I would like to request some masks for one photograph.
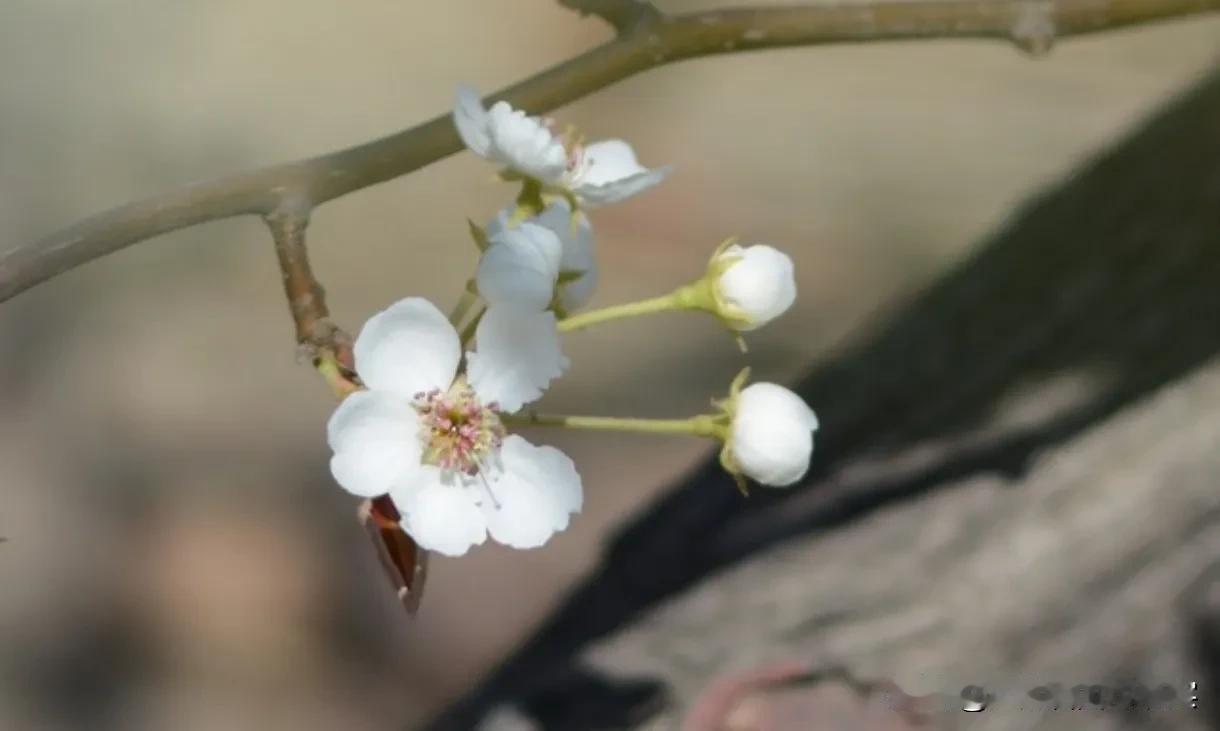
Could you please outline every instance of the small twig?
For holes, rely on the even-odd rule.
[[[330,319],[323,288],[314,275],[309,262],[305,238],[311,206],[305,199],[286,199],[279,207],[264,217],[272,235],[281,271],[284,289],[296,330],[296,338],[300,352],[319,368],[332,357],[338,365],[350,371],[353,367],[350,336],[334,324]]]
[[[683,59],[758,49],[864,41],[943,38],[1001,38],[1030,51],[1045,50],[1054,39],[1176,17],[1220,10],[1220,0],[943,0],[922,3],[898,0],[886,2],[800,5],[714,10],[673,16],[658,14],[639,32],[631,32],[494,94],[491,99],[505,99],[533,113],[545,112],[648,69]],[[222,178],[119,207],[84,220],[58,232],[0,254],[0,303],[61,273],[145,239],[209,221],[241,215],[271,215],[293,195],[316,205],[414,171],[462,149],[448,113],[397,134],[322,156]],[[570,4],[621,25],[625,17],[612,0],[573,0]]]
[[[625,35],[661,20],[663,16],[652,3],[645,0],[559,0],[560,4],[583,15],[595,15],[614,27],[618,35]]]
[[[362,387],[355,373],[351,337],[330,320],[323,287],[313,273],[309,262],[305,236],[312,207],[307,199],[286,196],[279,206],[264,218],[271,232],[282,275],[284,289],[295,326],[298,347],[330,387],[336,397],[342,400]],[[363,503],[360,511],[361,519],[400,599],[411,615],[417,610],[426,572],[427,554],[412,538],[398,528],[398,514],[388,498],[382,497]]]

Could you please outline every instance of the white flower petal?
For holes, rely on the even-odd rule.
[[[516,209],[515,203],[502,209],[484,226],[484,232],[489,240],[503,231],[508,228],[508,221],[510,217]],[[532,221],[536,219],[529,219]]]
[[[489,307],[476,329],[477,349],[467,354],[469,382],[484,404],[497,402],[501,410],[511,413],[539,397],[548,384],[568,367],[570,361],[562,353],[554,313],[531,311],[513,307]]]
[[[761,244],[744,247],[734,244],[721,253],[720,257],[738,257],[737,261],[721,274],[717,282],[717,293],[719,297],[745,314],[751,323],[742,327],[743,330],[753,330],[766,324],[788,310],[796,300],[796,288],[793,262],[786,254],[770,246]]]
[[[354,345],[355,369],[366,386],[373,390],[389,390],[409,398],[420,392],[434,388],[447,389],[453,381],[461,355],[461,348],[458,334],[442,313],[428,300],[416,297],[404,299],[370,318],[363,327]]]
[[[623,140],[606,140],[588,145],[585,149],[582,164],[571,179],[571,189],[585,205],[594,206],[617,202],[637,194],[660,183],[671,170],[671,166],[649,169],[640,165],[631,146]]]
[[[588,144],[584,149],[583,162],[576,181],[580,184],[596,186],[620,180],[647,171],[639,162],[631,145],[623,140],[611,139]]]
[[[489,116],[477,92],[472,87],[460,86],[458,90],[453,113],[454,123],[459,135],[467,147],[481,157],[487,157],[490,151],[491,141],[489,130]]]
[[[388,493],[396,486],[412,480],[421,467],[422,447],[416,413],[407,399],[399,395],[382,391],[361,391],[348,396],[335,411],[327,424],[328,442],[334,453],[330,465],[335,479],[345,490],[362,497],[372,497]]]
[[[598,185],[582,184],[574,187],[573,191],[585,206],[592,207],[619,202],[638,194],[660,183],[672,169],[669,165],[647,170],[641,173]]]
[[[462,556],[473,546],[485,542],[487,530],[486,518],[479,504],[478,486],[461,484],[455,480],[451,482],[442,480],[439,468],[428,466],[412,488],[392,493],[395,505],[402,515],[401,526],[422,548],[449,556]]]
[[[741,419],[735,423],[733,453],[744,474],[763,485],[780,487],[792,485],[804,475],[810,464],[813,445],[811,432],[792,429],[768,420]]]
[[[554,232],[537,224],[526,222],[512,228],[501,228],[489,237],[490,246],[481,258],[476,277],[479,292],[491,305],[510,304],[538,310],[546,309],[552,300],[563,251],[561,242]]]
[[[798,481],[808,469],[813,448],[813,433],[818,427],[817,417],[801,397],[788,389],[776,384],[762,382],[749,385],[739,393],[731,430],[733,456],[744,473],[761,484],[780,487],[791,485]]]
[[[583,500],[581,481],[572,460],[559,450],[548,446],[535,446],[520,436],[510,435],[505,439],[500,452],[501,469],[488,484],[494,500],[482,500],[488,531],[494,540],[514,548],[525,549],[541,546],[556,532],[566,529],[570,515],[580,511]]]
[[[561,302],[566,311],[572,312],[586,304],[592,296],[599,280],[595,255],[595,241],[592,227],[587,216],[578,212],[574,222],[568,202],[560,198],[535,218],[537,223],[555,232],[563,244],[560,272],[584,272],[580,278],[566,282],[561,288]]]
[[[595,263],[591,263],[588,267],[583,270],[584,274],[577,279],[566,283],[561,286],[561,302],[566,312],[571,313],[588,303],[596,289],[599,279],[599,273]]]
[[[576,231],[566,238],[560,238],[564,243],[560,265],[561,271],[588,271],[596,267],[595,247],[592,229],[587,220],[581,213],[578,218]],[[564,226],[570,226],[566,219]],[[565,220],[569,215],[565,214]]]
[[[539,118],[528,116],[522,111],[514,109],[503,100],[493,105],[489,112],[488,130],[490,138],[490,156],[510,168],[527,176],[550,184],[560,179],[567,167],[567,153],[562,144],[544,125]]]
[[[565,263],[570,249],[585,250],[592,247],[592,228],[587,216],[578,212],[574,228],[571,209],[566,199],[556,198],[540,213],[529,221],[552,231],[559,238],[563,245]],[[504,208],[505,221],[512,208]]]
[[[599,279],[596,265],[594,233],[589,218],[582,213],[577,213],[574,227],[570,206],[563,198],[553,202],[540,214],[526,221],[550,230],[557,236],[562,245],[562,254],[559,264],[559,272],[584,272],[582,277],[562,284],[560,300],[566,311],[571,312],[586,304],[593,294]],[[511,206],[504,209],[488,223],[485,230],[490,240],[507,229],[507,221],[515,208]]]

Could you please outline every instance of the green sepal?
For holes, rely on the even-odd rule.
[[[719,461],[722,467],[725,471],[734,481],[737,488],[743,497],[749,497],[749,491],[748,484],[745,478],[742,474],[733,454],[731,449],[730,442],[726,440],[723,445],[719,455]]]
[[[568,203],[570,211],[570,235],[575,236],[579,229],[580,222],[583,212],[579,201],[573,192],[565,189],[560,194],[563,199]]]
[[[557,279],[557,286],[562,286],[578,280],[584,276],[588,272],[579,270],[563,270],[559,272]]]
[[[747,365],[738,373],[730,384],[728,396],[722,400],[713,400],[712,404],[722,412],[718,419],[724,425],[719,435],[723,441],[723,445],[719,455],[719,461],[722,467],[734,480],[738,489],[743,495],[748,497],[748,489],[747,482],[734,456],[732,448],[732,421],[735,415],[739,396],[749,377],[750,369]]]
[[[486,252],[489,246],[488,238],[485,229],[480,227],[468,218],[468,226],[470,235],[473,241],[480,252]]]
[[[673,295],[676,305],[683,309],[703,310],[718,315],[716,296],[715,298],[713,280],[705,277],[675,291]]]
[[[522,187],[516,201],[516,207],[508,219],[507,226],[511,228],[530,218],[540,215],[546,209],[546,203],[543,196],[542,184],[537,180],[530,178],[523,178]]]
[[[753,322],[739,308],[725,301],[721,296],[717,285],[722,275],[741,260],[741,256],[724,254],[728,249],[740,239],[736,236],[729,236],[717,247],[710,259],[705,278],[710,283],[709,288],[713,301],[712,311],[730,331],[737,334]],[[743,341],[738,336],[738,346],[744,354],[747,350]]]

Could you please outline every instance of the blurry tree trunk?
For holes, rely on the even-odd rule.
[[[710,461],[620,531],[601,563],[529,642],[430,728],[469,729],[494,709],[511,705],[543,729],[673,728],[721,674],[781,660],[797,660],[815,669],[839,665],[856,677],[894,680],[907,694],[952,693],[971,682],[1016,695],[974,715],[926,705],[927,718],[844,726],[861,730],[899,728],[1207,728],[1208,707],[1220,707],[1220,597],[1206,571],[1220,559],[1220,274],[1220,75],[1213,75],[1130,138],[1014,215],[1010,224],[969,259],[860,341],[862,345],[812,373],[799,387],[823,420],[812,472],[798,491],[757,490],[744,501]],[[1036,709],[1024,691],[1047,682],[1120,684],[1123,678],[1176,687],[1177,704],[1156,714]],[[828,729],[832,699],[808,678],[788,685],[808,712],[793,729]],[[1189,709],[1191,680],[1200,683],[1200,710]]]

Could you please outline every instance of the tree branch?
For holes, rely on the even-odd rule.
[[[279,207],[264,217],[273,238],[282,276],[285,293],[296,329],[298,348],[317,366],[323,359],[334,358],[343,368],[352,369],[351,338],[330,320],[323,287],[312,273],[305,241],[305,232],[309,221],[310,205],[299,199],[286,199]]]
[[[614,27],[618,34],[625,35],[661,20],[663,16],[649,0],[559,0],[560,5],[579,12],[582,16],[596,15]]]
[[[849,42],[935,38],[1005,38],[1028,50],[1043,50],[1053,39],[1220,9],[1220,0],[942,0],[934,2],[882,2],[863,4],[782,6],[710,11],[670,16],[658,14],[654,22],[492,95],[536,114],[557,107],[647,69],[688,58],[756,49]],[[0,303],[59,274],[140,241],[205,222],[242,215],[272,215],[289,199],[313,206],[416,170],[462,149],[448,113],[394,135],[326,155],[213,180],[103,212],[46,237],[0,254]],[[570,5],[593,12],[617,25],[626,17],[610,0],[572,0]]]

